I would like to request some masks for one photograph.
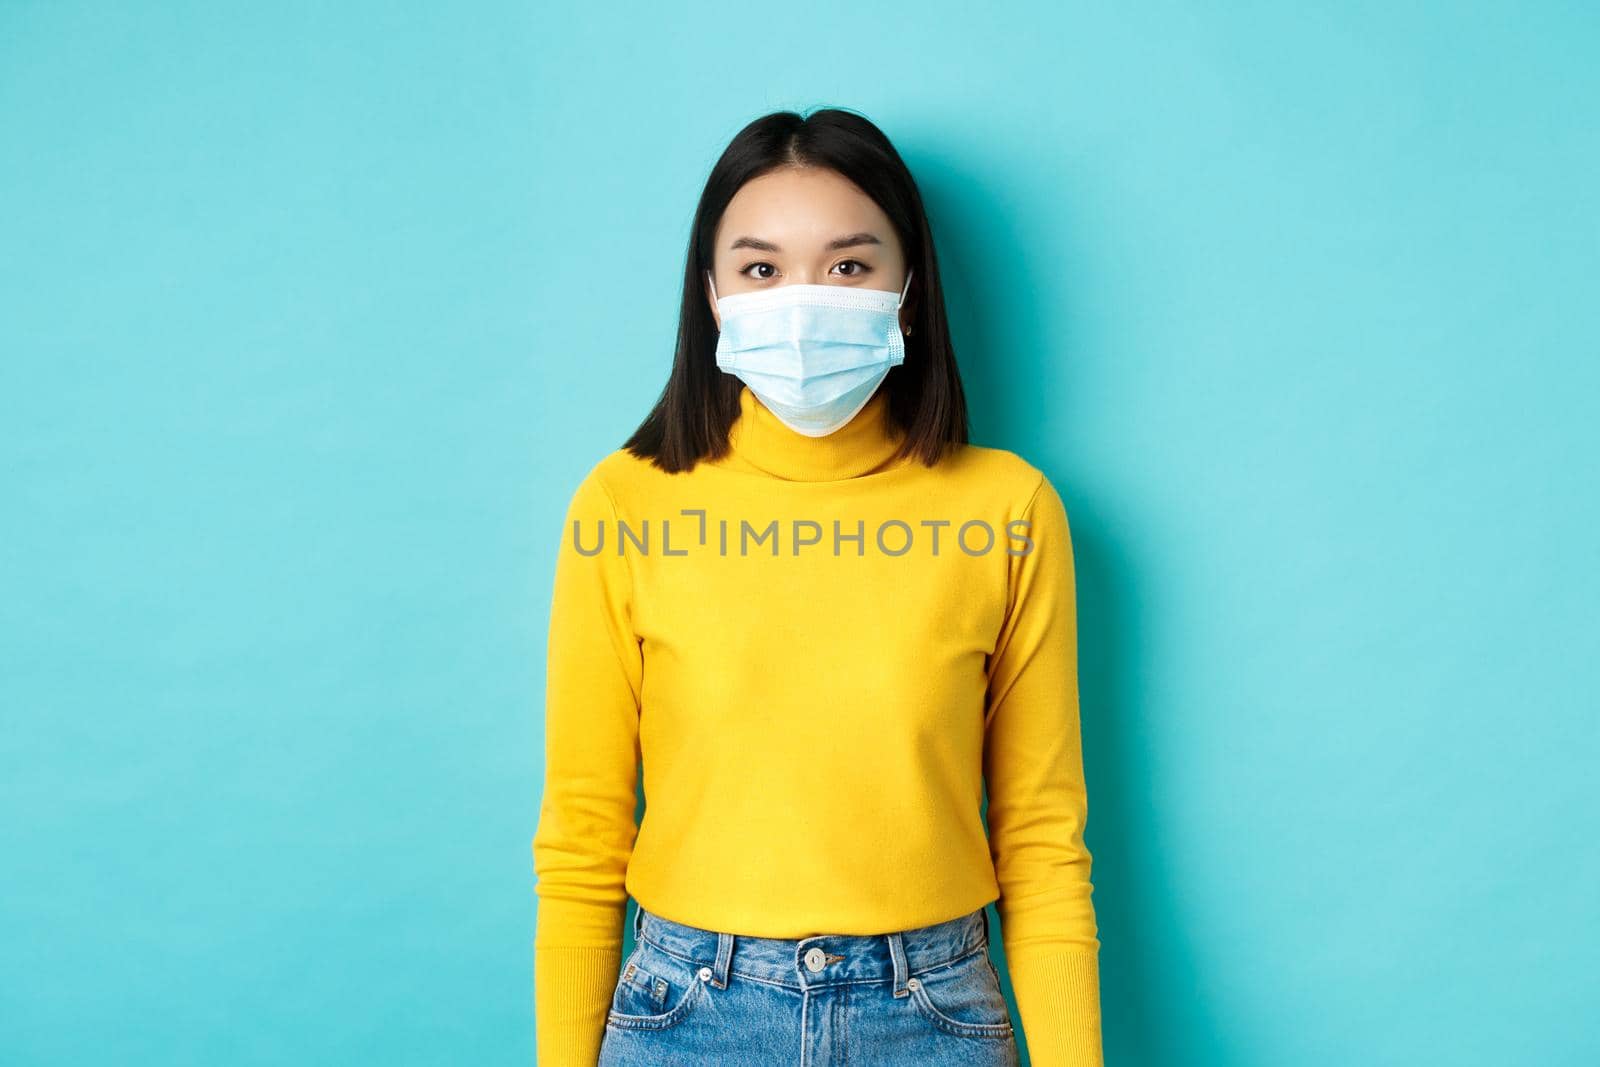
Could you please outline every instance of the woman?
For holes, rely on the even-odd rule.
[[[1079,729],[1072,549],[1062,499],[1041,472],[1011,452],[968,444],[965,400],[948,331],[932,238],[915,182],[883,133],[855,113],[770,114],[742,129],[711,172],[693,224],[675,365],[660,400],[631,438],[588,471],[569,505],[556,568],[548,654],[545,790],[533,846],[539,898],[535,977],[539,1064],[1016,1064],[1017,1040],[990,954],[986,904],[996,901],[1007,962],[1033,1063],[1100,1064],[1098,954]],[[633,953],[620,960],[628,896],[636,898]],[[636,825],[636,773],[642,761],[647,809]]]

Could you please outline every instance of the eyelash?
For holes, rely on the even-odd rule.
[[[850,259],[841,262],[841,264],[846,263],[854,264],[861,269],[852,273],[848,277],[858,277],[871,272],[873,268],[859,261]],[[744,266],[737,272],[741,275],[749,276],[747,272],[753,267],[762,266],[772,266],[767,261],[755,261]],[[766,278],[755,278],[759,281],[770,280]]]

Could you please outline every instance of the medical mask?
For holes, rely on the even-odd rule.
[[[721,324],[715,357],[717,367],[740,378],[778,419],[801,435],[821,438],[846,425],[866,404],[889,371],[906,358],[898,316],[912,277],[909,270],[902,293],[822,284],[789,284],[716,298],[714,281],[708,273]]]

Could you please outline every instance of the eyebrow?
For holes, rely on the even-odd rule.
[[[824,250],[829,252],[862,245],[881,245],[882,241],[874,234],[864,231],[835,238],[826,245]],[[783,250],[774,243],[753,236],[741,236],[729,245],[729,250],[748,248],[769,252],[777,253]]]

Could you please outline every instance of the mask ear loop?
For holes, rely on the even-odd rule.
[[[706,277],[710,286],[714,302],[720,299],[719,298],[715,289],[714,277],[711,271],[706,271]]]
[[[914,271],[908,268],[907,276],[900,298],[896,305],[897,317],[899,311],[905,300]],[[911,332],[909,328],[902,328],[902,334],[908,338]]]

